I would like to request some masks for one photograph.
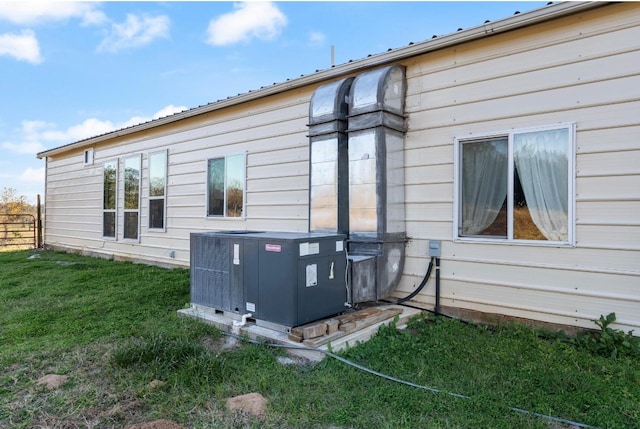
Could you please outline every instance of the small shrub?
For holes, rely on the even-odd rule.
[[[621,330],[611,328],[610,325],[615,322],[616,318],[615,313],[611,313],[606,316],[601,315],[599,319],[593,322],[601,329],[597,332],[588,332],[577,336],[573,341],[576,346],[587,350],[596,355],[604,356],[614,358],[621,356],[631,356],[640,357],[640,338],[634,336],[632,331],[625,332]]]

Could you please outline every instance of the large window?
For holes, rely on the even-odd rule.
[[[124,228],[123,239],[138,240],[139,232],[139,216],[140,194],[140,185],[141,159],[139,155],[125,158],[124,163]]]
[[[149,229],[165,230],[166,192],[167,150],[149,154]]]
[[[113,161],[108,161],[103,164],[103,237],[116,238],[116,221],[117,187],[117,172],[118,160],[111,160]]]
[[[513,131],[484,136],[456,139],[456,235],[458,239],[481,240],[544,242],[567,244],[573,244],[573,229],[574,125],[569,125]]]
[[[243,216],[244,210],[245,166],[245,154],[239,154],[230,156],[212,159],[208,160],[207,201],[207,216],[214,216],[235,218]]]

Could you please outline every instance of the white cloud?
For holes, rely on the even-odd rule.
[[[86,119],[81,123],[71,126],[64,130],[58,129],[56,124],[43,121],[23,121],[19,131],[17,141],[8,141],[1,143],[0,147],[12,153],[34,155],[49,148],[82,140],[104,134],[115,130],[129,127],[186,110],[184,106],[167,105],[149,117],[143,116],[135,116],[125,121],[119,123],[93,118]]]
[[[20,137],[18,142],[13,142],[11,141],[2,143],[2,148],[14,153],[21,154],[35,154],[44,149],[44,145],[40,141],[40,134],[42,130],[52,126],[52,124],[48,124],[43,121],[22,121],[22,127],[19,133]]]
[[[117,128],[125,128],[137,125],[146,122],[168,116],[188,109],[186,108],[188,107],[182,106],[167,105],[167,106],[163,108],[157,112],[151,117],[139,116],[135,116],[131,118],[125,122],[120,124]]]
[[[39,136],[44,141],[55,143],[69,143],[85,139],[90,137],[100,135],[112,131],[118,127],[110,121],[104,121],[94,118],[90,118],[79,124],[71,126],[65,130],[48,129],[41,132]]]
[[[326,38],[325,34],[324,34],[320,32],[311,32],[309,35],[309,40],[311,44],[316,45],[322,44]]]
[[[83,25],[97,25],[106,22],[106,16],[98,8],[98,3],[86,2],[30,1],[13,1],[11,2],[0,2],[0,20],[5,20],[16,24],[31,25],[49,21],[63,20],[71,18],[76,18],[81,20]]]
[[[31,182],[42,183],[44,182],[45,174],[45,168],[43,167],[35,169],[30,167],[23,171],[19,179],[26,182]]]
[[[10,142],[5,142],[2,144],[2,148],[14,153],[21,154],[35,154],[43,150],[44,146],[38,142],[33,142],[26,141],[18,143]]]
[[[282,28],[287,25],[287,18],[272,2],[246,2],[234,4],[235,11],[220,16],[210,21],[207,32],[208,36],[207,43],[215,46],[228,45],[244,41],[248,41],[253,38],[267,40],[275,38],[280,33]]]
[[[39,45],[34,32],[30,30],[24,30],[19,34],[0,34],[0,56],[4,55],[9,56],[21,61],[26,61],[35,64],[42,62],[43,59],[40,53]]]
[[[98,47],[98,51],[118,52],[123,49],[142,46],[146,45],[159,38],[166,38],[169,34],[170,19],[165,15],[161,15],[153,17],[149,16],[144,16],[140,17],[133,14],[128,14],[126,20],[122,24],[114,23],[111,24],[111,30],[109,34],[101,43]]]
[[[175,106],[171,104],[172,105],[168,105],[154,114],[152,119],[157,119],[162,117],[169,116],[182,111],[187,110],[187,107],[183,106]]]

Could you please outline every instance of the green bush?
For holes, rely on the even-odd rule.
[[[599,319],[593,322],[601,329],[597,332],[588,332],[578,335],[573,342],[577,347],[585,349],[594,354],[614,358],[621,356],[631,356],[640,357],[640,338],[634,336],[632,331],[625,332],[621,330],[611,328],[610,325],[616,321],[616,317],[615,313],[609,313],[606,317],[601,315]]]

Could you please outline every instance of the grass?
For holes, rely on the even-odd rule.
[[[243,341],[233,348],[225,347],[226,337],[212,327],[176,315],[189,301],[189,270],[173,270],[82,257],[63,253],[18,251],[0,254],[0,368],[0,428],[90,428],[118,427],[165,418],[193,428],[567,428],[572,426],[512,410],[517,408],[603,428],[640,428],[640,359],[636,356],[603,357],[591,354],[558,335],[549,335],[517,325],[489,328],[425,314],[411,322],[407,330],[383,329],[373,339],[341,353],[342,357],[388,375],[438,389],[440,393],[384,380],[329,357],[318,364],[283,365],[278,360],[286,351]],[[263,421],[226,411],[225,398],[257,391],[269,400],[269,408]],[[51,391],[35,385],[37,378],[50,373],[69,375],[68,381],[59,389]]]

